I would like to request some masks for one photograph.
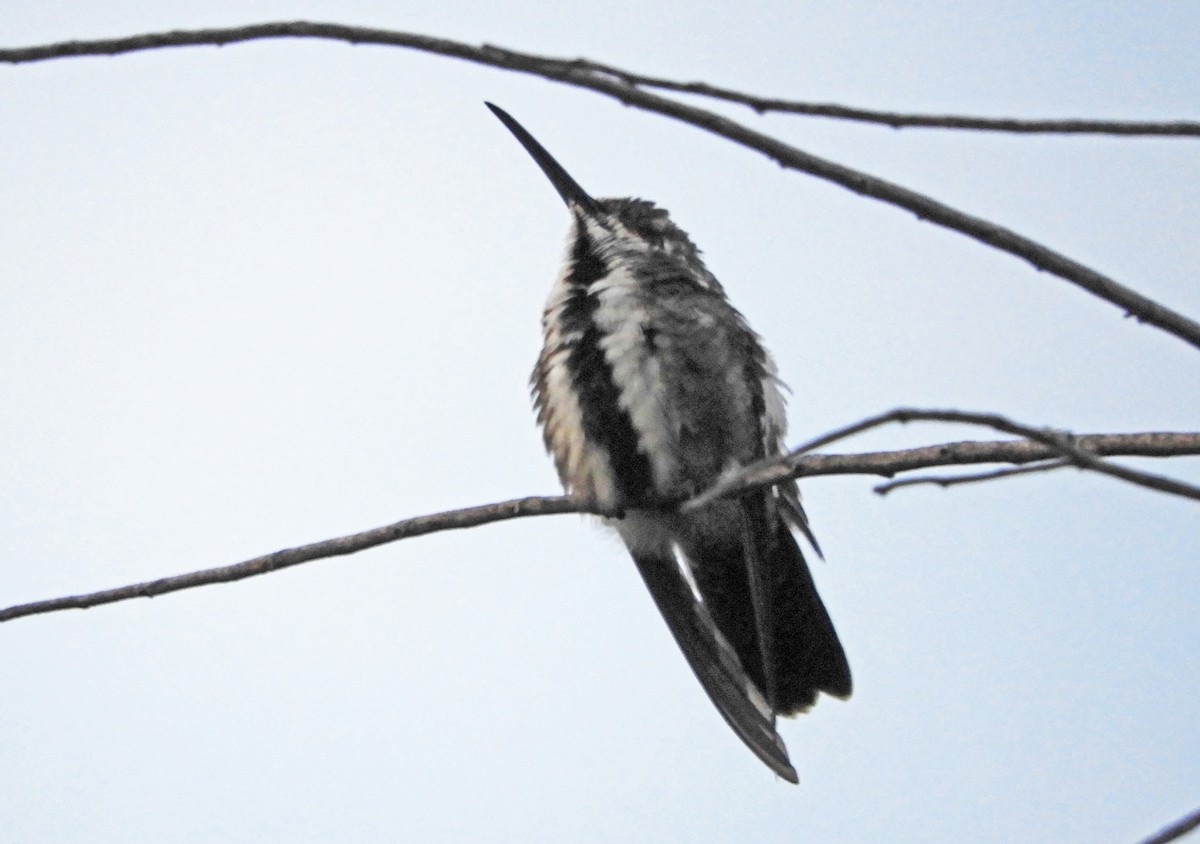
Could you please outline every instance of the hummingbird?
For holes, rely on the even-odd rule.
[[[542,319],[544,342],[531,379],[534,408],[565,492],[599,512],[622,539],[666,624],[705,691],[734,732],[777,775],[795,784],[799,780],[776,728],[776,716],[797,714],[814,704],[819,692],[846,699],[853,689],[847,659],[793,532],[797,530],[820,555],[793,481],[715,501],[697,510],[680,506],[738,468],[782,452],[786,427],[784,401],[774,361],[700,257],[700,251],[663,208],[638,198],[592,198],[527,130],[502,108],[487,103],[557,190],[571,216],[564,263],[549,293]]]

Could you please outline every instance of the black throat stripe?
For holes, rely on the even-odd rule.
[[[571,292],[561,311],[562,327],[566,336],[574,337],[566,362],[579,403],[585,438],[607,451],[614,474],[620,507],[634,506],[647,500],[653,489],[652,471],[648,458],[639,448],[639,440],[628,413],[619,404],[620,391],[615,382],[612,368],[600,344],[603,335],[594,321],[599,299],[588,292],[591,286],[607,274],[608,269],[596,253],[592,242],[582,223],[571,256],[572,266],[567,281]]]

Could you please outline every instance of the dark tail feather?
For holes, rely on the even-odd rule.
[[[737,652],[742,665],[779,714],[793,714],[813,704],[819,690],[840,697],[849,697],[853,685],[847,660],[827,612],[817,592],[807,564],[786,522],[752,499],[744,502],[742,542],[704,545],[693,541],[684,547],[703,600],[721,632]]]
[[[672,553],[660,555],[634,555],[635,562],[653,598],[678,644],[705,690],[727,722],[749,748],[778,775],[793,783],[798,782],[797,774],[791,764],[784,744],[775,729],[773,712],[759,690],[763,686],[752,681],[743,668],[737,652],[719,631],[708,611],[697,599]]]
[[[769,655],[776,680],[776,710],[782,714],[792,714],[814,703],[818,690],[844,699],[852,694],[852,679],[846,656],[827,611],[818,593],[810,571],[793,535],[784,522],[777,519],[774,527],[773,550],[765,568],[773,583],[769,615],[773,644]]]

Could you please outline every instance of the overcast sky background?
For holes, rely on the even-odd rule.
[[[482,100],[507,107],[596,195],[644,195],[669,209],[774,353],[791,388],[792,442],[901,404],[982,409],[1083,432],[1198,429],[1200,370],[1197,350],[1020,261],[686,127],[580,90],[405,50],[327,42],[274,41],[0,67],[0,605],[82,592],[208,567],[437,510],[558,491],[527,401],[543,299],[557,269],[568,219],[554,191]],[[867,478],[809,479],[802,490],[827,558],[814,572],[851,660],[857,691],[781,726],[802,784],[778,782],[729,731],[694,680],[619,544],[577,516],[523,520],[423,538],[240,583],[17,621],[0,627],[0,837],[16,842],[489,840],[1133,842],[1200,804],[1200,509],[1193,503],[1072,471],[947,490],[913,488],[879,499]],[[571,57],[773,95],[888,109],[1010,117],[1200,118],[1200,6],[1188,2],[643,4],[210,2],[78,4],[3,4],[2,46],[297,18],[385,27]],[[876,128],[726,109],[734,118],[1032,236],[1194,317],[1200,316],[1200,143],[1195,139],[1041,137]],[[847,451],[991,437],[987,431],[926,425],[861,437]],[[1142,464],[1200,482],[1198,460]]]

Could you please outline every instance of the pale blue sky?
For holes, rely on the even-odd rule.
[[[0,588],[3,606],[207,567],[432,511],[558,490],[529,408],[526,381],[567,223],[560,201],[482,101],[511,110],[595,195],[642,195],[668,207],[774,353],[792,390],[793,442],[899,404],[983,409],[1082,431],[1197,430],[1200,376],[1195,350],[1016,260],[677,124],[539,80],[389,48],[280,41],[0,67]],[[1198,508],[1193,504],[1071,471],[954,490],[910,489],[880,500],[866,478],[807,480],[804,499],[828,560],[815,573],[855,670],[856,693],[781,726],[802,784],[777,782],[726,728],[687,669],[619,544],[575,516],[520,521],[416,540],[245,582],[0,626],[0,811],[7,839],[24,842],[163,841],[1133,841],[1200,803]],[[1200,9],[1191,3],[791,3],[771,5],[268,3],[72,3],[6,4],[0,27],[3,46],[279,19],[329,19],[604,61],[649,73],[819,101],[924,112],[1163,119],[1200,117]],[[729,110],[731,116],[1034,237],[1188,314],[1200,316],[1200,144],[1194,140],[999,136],[874,128]],[[865,437],[846,448],[885,448],[989,434],[923,425]],[[1200,481],[1196,460],[1151,466]]]

